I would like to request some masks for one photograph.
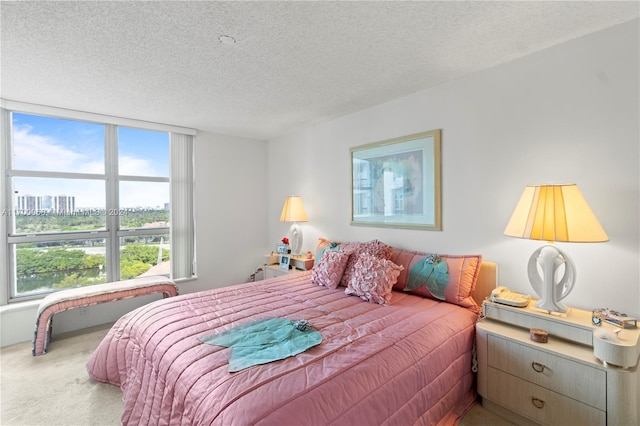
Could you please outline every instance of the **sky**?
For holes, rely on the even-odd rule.
[[[13,113],[13,170],[68,172],[100,175],[105,173],[105,145],[104,141],[105,129],[103,125],[99,124],[17,113]],[[118,167],[120,175],[151,176],[169,177],[169,133],[118,127]],[[18,191],[18,195],[60,195],[75,196],[76,208],[92,208],[105,206],[105,180],[82,179],[84,180],[16,177],[14,181],[14,190]],[[169,202],[169,184],[150,182],[121,182],[120,191],[120,208],[149,207],[162,207]]]

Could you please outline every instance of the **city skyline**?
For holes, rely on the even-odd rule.
[[[45,211],[59,213],[76,212],[75,200],[75,196],[59,195],[51,195],[47,194],[38,196],[30,195],[17,195],[15,207],[19,212],[23,211],[28,212],[38,212]]]
[[[92,206],[76,206],[76,197],[72,195],[62,194],[55,195],[47,194],[40,195],[27,194],[23,195],[16,195],[14,207],[19,211],[50,211],[57,212],[91,210],[99,209],[104,210],[104,207]],[[163,204],[152,206],[121,206],[122,209],[138,210],[141,209],[157,209],[168,210],[170,203],[165,201]]]

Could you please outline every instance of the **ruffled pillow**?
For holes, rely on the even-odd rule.
[[[315,268],[319,263],[322,258],[324,253],[329,250],[333,251],[337,251],[341,249],[345,245],[338,242],[322,238],[319,238],[316,250],[315,258],[314,263]]]
[[[326,286],[334,289],[338,287],[349,259],[349,254],[342,251],[326,251],[323,255],[317,265],[313,269],[311,280],[312,283],[316,285]]]
[[[361,254],[356,261],[347,287],[344,293],[358,296],[364,300],[380,304],[387,304],[391,301],[392,289],[400,273],[404,268],[388,260],[384,259],[368,254]]]
[[[344,250],[352,253],[352,256],[350,257],[341,281],[341,285],[347,287],[354,272],[355,265],[360,255],[365,254],[373,256],[378,258],[387,260],[391,258],[393,252],[393,248],[377,240],[372,240],[372,241],[361,243],[351,243],[347,246],[341,247]]]

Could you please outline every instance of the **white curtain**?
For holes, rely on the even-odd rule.
[[[194,186],[193,136],[179,133],[171,133],[170,134],[171,165],[170,190],[171,252],[171,276],[174,280],[191,278],[196,275],[195,254]]]

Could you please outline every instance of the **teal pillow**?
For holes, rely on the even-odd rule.
[[[441,300],[446,300],[445,294],[445,290],[449,282],[449,276],[447,264],[441,257],[435,254],[431,254],[419,261],[411,268],[404,291],[413,291],[424,285],[430,294],[435,298]]]

